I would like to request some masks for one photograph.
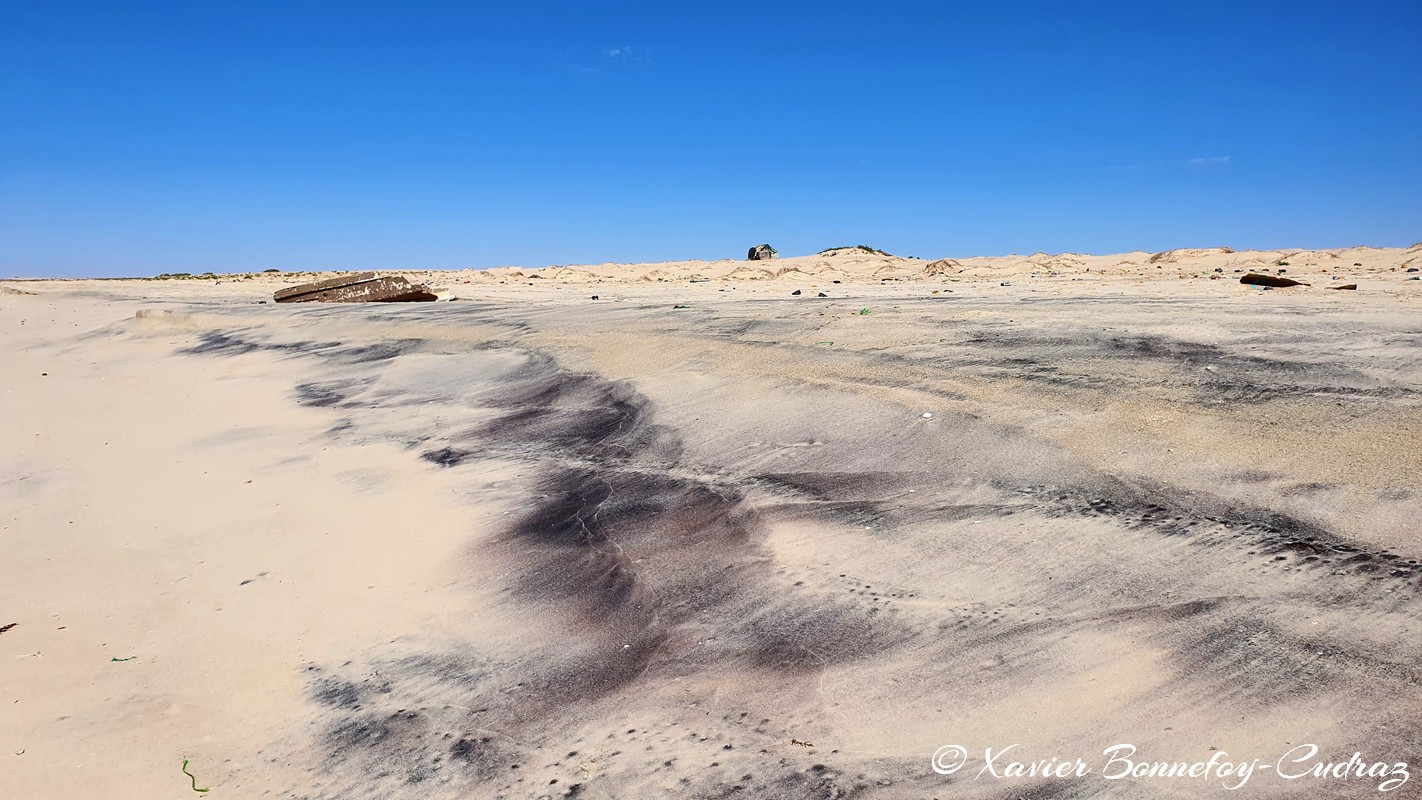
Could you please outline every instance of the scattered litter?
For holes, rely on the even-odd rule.
[[[1000,286],[1010,286],[1013,285],[1009,282],[1002,282],[1001,281]]]
[[[1241,284],[1283,288],[1301,285],[1308,286],[1309,284],[1287,278],[1283,278],[1251,272],[1241,277],[1240,282]]]
[[[0,627],[0,635],[8,631],[17,626],[18,623],[10,623]]]
[[[42,658],[42,654],[41,651],[35,651],[34,653],[24,654],[16,656],[17,659],[26,658]]]
[[[1347,284],[1337,286],[1327,287],[1334,290],[1357,290],[1357,284]]]
[[[931,419],[934,415],[930,412],[925,412],[920,416],[924,419]]]
[[[683,304],[673,305],[673,309],[688,309],[692,306]]]
[[[111,658],[111,662],[125,662],[135,660],[138,658],[135,656],[133,657],[119,658],[115,657]]]
[[[864,308],[859,311],[859,315],[867,315],[871,313],[871,310],[867,308]]]
[[[810,748],[815,746],[811,743],[793,738],[790,739],[790,744]]]
[[[203,793],[210,791],[210,788],[201,788],[197,787],[195,777],[187,769],[190,760],[184,759],[182,766],[182,772],[190,778],[193,791]]]
[[[27,750],[23,748],[19,750],[14,752],[14,755],[18,756],[23,755],[26,751]]]
[[[697,279],[690,279],[688,283],[705,283],[711,280],[708,278],[701,278]]]
[[[817,345],[827,345],[833,347],[835,343],[832,341],[821,341],[814,343]]]
[[[273,299],[278,303],[329,302],[344,303],[377,302],[424,302],[438,299],[437,295],[425,285],[411,283],[405,277],[378,277],[373,271],[342,276],[282,289],[274,293]]]

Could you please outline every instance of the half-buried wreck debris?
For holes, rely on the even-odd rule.
[[[1249,273],[1240,278],[1241,284],[1282,288],[1302,285],[1309,286],[1310,284],[1286,278],[1255,273]]]
[[[438,300],[438,294],[423,284],[413,284],[405,277],[378,277],[373,271],[346,275],[278,290],[274,294],[274,300],[279,303],[328,302],[352,303],[365,302],[420,302]]]

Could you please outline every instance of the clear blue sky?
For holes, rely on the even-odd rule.
[[[917,256],[1170,248],[1403,245],[1422,240],[1422,2],[1151,2],[604,2],[170,2],[0,0],[0,275],[151,275],[159,272],[321,268],[469,267],[743,256],[749,245],[768,240],[789,256],[857,242]]]

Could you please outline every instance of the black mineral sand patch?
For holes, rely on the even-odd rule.
[[[466,656],[420,654],[375,660],[363,673],[349,664],[331,676],[317,666],[308,667],[311,699],[331,709],[316,726],[325,758],[325,772],[332,776],[330,791],[316,796],[343,797],[382,797],[425,783],[467,791],[485,783],[521,760],[523,749],[506,737],[480,727],[491,723],[486,709],[480,705],[489,664]]]
[[[763,547],[765,525],[736,488],[666,472],[667,461],[682,449],[671,430],[651,422],[652,404],[628,386],[566,371],[549,359],[536,359],[509,381],[508,394],[493,401],[510,412],[442,447],[422,450],[422,458],[441,465],[456,465],[477,452],[518,452],[539,466],[526,511],[509,522],[502,535],[475,555],[508,564],[510,594],[521,603],[566,621],[564,638],[529,638],[530,657],[505,668],[481,667],[476,678],[452,675],[447,666],[457,655],[428,660],[384,658],[372,667],[392,689],[376,703],[350,679],[320,678],[313,683],[312,698],[340,713],[325,728],[330,768],[352,780],[419,782],[458,769],[462,781],[487,780],[517,756],[509,742],[539,743],[556,737],[560,718],[674,675],[715,672],[719,666],[768,671],[788,681],[811,680],[823,668],[885,653],[911,637],[867,602],[850,599],[829,602],[814,593],[790,593],[773,575]],[[790,796],[795,787],[853,787],[826,777],[770,772],[764,796]],[[678,632],[690,624],[724,645],[711,648]],[[449,717],[453,707],[468,709],[468,717]],[[501,733],[488,742],[475,728]]]
[[[990,796],[989,800],[1078,800],[1101,795],[1101,786],[1092,780],[1077,780],[1053,779],[1051,780],[1037,780],[1026,786],[1009,788],[1005,786],[996,793]],[[945,792],[944,796],[951,796]]]
[[[729,800],[733,798],[763,798],[767,800],[808,800],[812,798],[832,798],[848,800],[865,797],[873,788],[878,788],[875,781],[838,775],[831,772],[823,765],[813,765],[809,768],[763,781],[753,780],[735,783],[707,786],[708,781],[693,781],[686,796]]]
[[[1046,515],[1108,518],[1131,530],[1169,537],[1186,537],[1199,547],[1247,550],[1251,559],[1272,565],[1316,569],[1329,567],[1331,572],[1393,581],[1411,591],[1418,591],[1422,568],[1383,548],[1355,544],[1317,524],[1281,512],[1147,483],[1132,483],[1116,479],[1103,479],[1093,487],[1022,486],[1011,490],[1034,498],[1034,509]]]
[[[608,461],[624,461],[635,458],[654,464],[665,464],[679,458],[683,448],[672,429],[651,423],[648,400],[626,383],[604,381],[589,375],[567,371],[546,357],[534,356],[523,370],[505,378],[498,397],[491,400],[493,406],[511,411],[470,434],[475,439],[506,448],[530,447],[542,450],[555,450],[565,456]]]
[[[373,382],[370,378],[341,379],[298,384],[295,388],[297,400],[301,405],[315,407],[341,407],[354,408],[360,406],[349,401],[366,390]]]
[[[307,341],[288,343],[270,343],[244,337],[234,332],[215,330],[202,332],[199,336],[199,344],[179,350],[180,354],[237,356],[258,352],[275,352],[291,354],[311,354],[339,347],[340,342],[321,342]]]
[[[910,638],[907,632],[877,621],[860,604],[822,603],[814,606],[794,605],[771,608],[750,618],[742,629],[732,635],[732,642],[756,666],[784,673],[815,671],[841,663],[884,653]]]
[[[421,453],[421,458],[443,467],[452,467],[460,464],[473,455],[472,452],[446,447],[435,450],[431,450]]]
[[[1204,404],[1259,403],[1296,397],[1378,400],[1411,400],[1420,394],[1407,386],[1385,384],[1365,373],[1344,365],[1268,358],[1217,345],[1151,336],[1108,335],[1085,329],[1070,337],[1040,335],[1017,329],[998,330],[984,329],[954,344],[965,351],[960,355],[939,357],[932,361],[945,367],[963,367],[1066,388],[1100,390],[1119,388],[1119,375],[1129,374],[1135,363],[1147,363],[1164,371],[1166,384]]]
[[[355,684],[346,680],[326,677],[320,679],[311,687],[310,692],[315,701],[324,705],[342,708],[358,708],[361,700],[361,689]]]
[[[313,341],[279,342],[268,341],[252,336],[246,336],[234,331],[212,330],[199,333],[199,344],[178,350],[182,354],[201,355],[238,356],[259,352],[272,352],[315,357],[339,364],[362,364],[389,360],[421,348],[422,342],[418,340],[392,340],[363,345],[347,345],[338,341]]]
[[[754,477],[772,484],[786,487],[820,500],[842,500],[850,498],[863,499],[900,492],[911,472],[820,472],[766,473]]]

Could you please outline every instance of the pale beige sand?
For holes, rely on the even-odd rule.
[[[998,780],[933,774],[928,758],[939,745],[1019,746],[1023,758],[1084,757],[1099,771],[1103,747],[1130,741],[1155,760],[1208,760],[1211,747],[1270,763],[1297,743],[1318,743],[1326,758],[1421,762],[1422,424],[1422,282],[1408,280],[1422,248],[1343,251],[1034,257],[926,262],[859,253],[777,260],[428,274],[459,302],[384,306],[285,306],[259,302],[303,275],[205,280],[5,282],[0,298],[0,553],[0,709],[0,796],[148,798],[191,795],[183,759],[212,797],[1211,797],[1235,795],[1215,781]],[[1279,798],[1372,797],[1377,781],[1282,780],[1261,772],[1240,793]],[[1238,285],[1235,269],[1280,269],[1314,286],[1268,291]],[[1387,796],[1417,796],[1421,775]]]

